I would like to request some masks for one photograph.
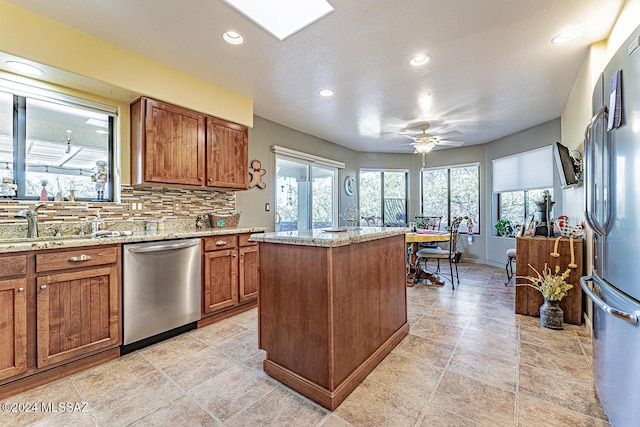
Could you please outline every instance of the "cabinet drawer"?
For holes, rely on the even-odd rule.
[[[253,241],[249,241],[250,236],[251,238],[252,233],[245,233],[239,235],[239,246],[256,246],[258,242]]]
[[[218,236],[204,237],[204,250],[205,252],[223,249],[237,248],[238,244],[238,235],[220,235]]]
[[[0,258],[0,278],[22,275],[26,275],[26,255],[15,255],[13,256],[8,256]]]
[[[54,271],[75,268],[117,263],[119,247],[115,246],[107,246],[105,247],[99,247],[81,248],[50,253],[36,254],[36,272]]]

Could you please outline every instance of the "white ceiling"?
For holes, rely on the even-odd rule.
[[[456,138],[467,144],[485,143],[560,116],[590,44],[606,38],[625,0],[329,0],[335,11],[281,42],[221,0],[63,0],[8,0],[14,4],[254,99],[254,114],[361,152],[413,152],[409,139],[397,133],[430,121],[433,134],[457,130],[463,134]],[[570,44],[554,45],[549,42],[555,34],[569,27],[578,28],[582,34]],[[242,46],[230,46],[220,36],[227,30],[237,31],[246,38]],[[421,67],[410,66],[409,60],[418,53],[429,53],[433,60]],[[325,99],[317,94],[321,88],[334,88],[335,96]]]

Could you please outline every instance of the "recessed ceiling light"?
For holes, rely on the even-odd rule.
[[[411,60],[411,65],[417,66],[422,65],[426,63],[431,59],[430,55],[426,54],[415,55]]]
[[[330,97],[334,95],[334,91],[331,89],[321,89],[319,92],[320,96],[326,97]]]
[[[566,43],[576,38],[580,33],[580,31],[576,29],[570,29],[559,33],[552,38],[551,42],[554,44],[559,44]]]
[[[223,34],[223,39],[228,43],[234,45],[241,45],[244,41],[244,39],[242,35],[234,31],[228,31]]]
[[[5,64],[15,71],[25,74],[35,76],[39,76],[44,75],[44,71],[37,67],[29,64],[17,61],[6,61]]]
[[[225,0],[225,1],[258,25],[276,37],[281,41],[305,27],[322,18],[334,10],[332,6],[325,0],[273,0],[267,1],[245,0]]]

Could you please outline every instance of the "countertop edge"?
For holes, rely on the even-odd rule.
[[[405,227],[383,228],[374,227],[369,230],[365,227],[358,230],[341,232],[329,232],[325,235],[308,236],[296,234],[299,232],[286,232],[266,233],[252,236],[249,240],[261,243],[270,243],[294,245],[304,246],[327,247],[336,247],[369,241],[382,239],[399,235],[403,235],[411,230]]]
[[[0,243],[0,253],[4,253],[71,248],[77,247],[122,244],[153,241],[186,239],[188,238],[214,236],[232,234],[255,233],[259,233],[267,231],[268,227],[243,227],[241,228],[229,228],[193,230],[185,231],[168,230],[160,232],[138,232],[130,236],[106,237],[92,238],[90,235],[85,238],[79,238],[75,237],[67,239],[63,238],[44,240],[37,240]]]

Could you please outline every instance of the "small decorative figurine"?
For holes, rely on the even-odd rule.
[[[266,174],[266,170],[261,168],[261,163],[258,159],[251,161],[251,167],[250,171],[251,179],[248,186],[250,188],[256,186],[261,189],[265,189],[266,185],[262,180],[262,175]]]
[[[76,197],[75,194],[75,190],[71,189],[73,190],[69,190],[69,194],[68,199],[70,202],[74,202]]]
[[[17,186],[13,181],[13,178],[9,177],[6,177],[2,178],[2,185],[0,189],[0,197],[6,197],[11,198],[16,196]]]
[[[42,180],[41,182],[42,188],[39,200],[42,201],[48,201],[48,194],[46,188],[46,187],[48,183],[46,180]]]
[[[104,201],[104,195],[105,185],[107,181],[107,163],[103,161],[97,161],[95,169],[91,176],[91,180],[95,183],[95,189],[97,193],[97,197],[95,201]]]

